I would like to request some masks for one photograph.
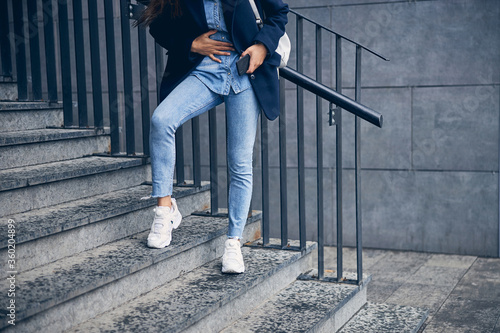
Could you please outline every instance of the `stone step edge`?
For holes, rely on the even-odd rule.
[[[287,256],[283,259],[274,261],[273,266],[266,271],[259,270],[259,274],[250,275],[251,272],[248,266],[245,273],[233,275],[223,274],[220,271],[220,259],[214,260],[198,268],[179,277],[167,285],[160,286],[159,289],[167,288],[171,291],[179,290],[186,294],[190,292],[194,295],[189,299],[195,299],[199,306],[189,307],[194,311],[186,320],[182,319],[172,324],[169,331],[175,332],[186,331],[192,331],[199,332],[201,327],[209,331],[213,331],[214,327],[206,328],[206,320],[214,322],[211,318],[217,310],[221,309],[223,319],[217,317],[216,321],[226,321],[227,313],[225,313],[224,308],[231,305],[235,302],[245,303],[248,307],[245,312],[250,311],[255,305],[247,300],[245,296],[250,292],[255,293],[252,291],[264,282],[278,275],[282,272],[287,272],[287,269],[294,265],[298,264],[316,248],[316,243],[312,242],[307,242],[306,250],[302,253],[299,251],[286,251],[273,248],[266,248],[250,246],[245,246],[242,250],[243,254],[247,259],[244,261],[248,264],[251,259],[259,260],[248,253],[268,255],[271,253],[281,253],[288,252]],[[244,278],[242,284],[240,279],[236,284],[239,288],[228,293],[223,297],[210,298],[211,304],[204,302],[199,302],[199,297],[203,295],[187,287],[192,283],[191,279],[193,274],[205,274],[205,271],[209,271],[216,275],[218,279],[209,279],[211,283],[219,287],[212,287],[208,290],[222,290],[227,289],[227,283],[234,279]],[[116,313],[130,305],[126,303],[121,306],[104,313],[99,316],[102,320],[103,315],[105,321],[116,316]],[[91,319],[68,331],[86,332],[86,327],[81,328],[78,326],[92,325],[97,321]],[[156,290],[140,296],[139,298],[133,300],[134,303],[140,302],[145,303],[144,298],[151,297],[157,298],[151,293],[159,291]],[[291,280],[283,282],[283,277],[278,279],[282,284],[281,288],[293,281],[297,275],[292,275],[288,274],[285,276]],[[99,328],[90,331],[95,332],[99,331]],[[221,277],[229,279],[223,281]],[[263,295],[256,297],[262,299]],[[249,280],[244,280],[250,276]]]
[[[93,249],[78,253],[72,256],[63,258],[46,265],[49,267],[62,267],[66,265],[72,267],[76,257],[91,257],[93,253],[99,253],[98,257],[101,259],[108,272],[113,270],[110,264],[113,264],[119,267],[118,272],[111,273],[106,277],[100,276],[100,281],[96,278],[89,282],[87,286],[79,285],[79,290],[64,290],[60,289],[55,292],[63,293],[55,298],[43,299],[37,297],[24,303],[29,309],[17,309],[16,314],[16,321],[21,321],[27,318],[47,310],[57,305],[118,280],[126,276],[147,268],[173,257],[187,250],[201,245],[222,236],[226,235],[227,227],[224,225],[213,232],[208,234],[204,234],[198,238],[190,237],[188,241],[179,245],[173,243],[169,246],[163,249],[148,249],[148,255],[145,255],[141,260],[137,260],[131,266],[126,267],[124,260],[116,261],[109,261],[108,256],[100,254],[107,249],[109,253],[121,243],[127,245],[126,248],[132,248],[134,247],[126,244],[133,244],[136,239],[146,239],[148,232],[140,232],[122,239],[103,245]],[[257,223],[261,218],[261,212],[254,211],[254,213],[247,221],[247,225]],[[16,281],[33,271],[42,271],[42,268],[38,267],[31,270],[20,273],[16,276]],[[33,285],[39,284],[43,276],[43,274],[30,280]],[[0,324],[0,330],[7,327],[8,323],[5,321]],[[24,290],[30,290],[30,297],[35,289],[24,287]],[[52,278],[56,281],[61,282],[58,277],[52,274]],[[191,215],[183,219],[197,218],[201,217]],[[6,301],[7,294],[0,296],[1,300]],[[7,309],[0,309],[1,314],[7,314]],[[81,276],[81,271],[76,269],[75,275]],[[92,263],[93,266],[97,265],[95,258]],[[202,217],[206,219],[213,219],[209,217]],[[72,277],[70,281],[76,281]],[[134,260],[128,257],[126,259]]]
[[[54,182],[68,179],[82,177],[112,171],[144,165],[143,157],[136,158],[132,157],[122,158],[99,156],[86,156],[79,158],[55,162],[51,162],[32,166],[11,168],[0,172],[0,191],[6,191]],[[89,167],[87,163],[94,160],[102,162],[100,165]],[[11,179],[6,181],[1,178],[7,174],[12,174],[16,176]],[[50,170],[57,170],[59,172],[47,172]],[[58,170],[60,169],[66,167],[66,170]],[[72,167],[72,163],[77,165]],[[104,163],[105,159],[109,160]]]
[[[4,132],[0,133],[0,147],[9,147],[18,145],[33,144],[39,144],[47,142],[77,139],[108,135],[110,134],[109,128],[99,129],[78,129],[56,128],[46,128],[44,129],[36,129]]]
[[[232,333],[241,331],[243,327],[248,327],[253,323],[252,332],[272,332],[279,327],[282,331],[291,332],[335,332],[335,327],[339,328],[353,316],[366,303],[366,287],[369,282],[367,278],[362,285],[357,286],[352,284],[336,283],[315,279],[298,279],[267,299],[261,304],[224,329],[223,333]],[[298,304],[297,294],[302,295]]]
[[[147,196],[151,191],[151,186],[142,184],[133,187],[86,198],[78,200],[78,205],[68,202],[38,209],[23,213],[19,213],[7,216],[0,221],[0,230],[5,230],[0,236],[0,250],[7,248],[9,237],[7,230],[8,226],[8,221],[12,220],[16,228],[16,246],[40,238],[57,234],[61,232],[86,225],[103,221],[112,218],[156,205],[156,199]],[[137,200],[134,202],[117,203],[115,207],[109,205],[104,212],[93,209],[93,206],[104,201],[110,197],[129,197],[131,192],[137,196]],[[181,198],[210,190],[209,182],[203,182],[201,187],[197,188],[193,187],[174,187],[173,198]],[[37,227],[44,221],[51,221],[50,225],[30,231],[23,230],[22,224],[25,223],[26,218],[35,215],[28,223],[33,224]],[[60,216],[65,214],[67,219]],[[115,203],[112,199],[111,204]],[[41,215],[39,218],[37,214]]]
[[[363,333],[368,331],[385,332],[402,332],[417,333],[429,316],[429,310],[415,307],[391,304],[367,302],[339,331],[339,333]],[[387,329],[388,321],[398,326]],[[379,322],[384,322],[379,327],[375,327]]]
[[[25,101],[20,101],[0,100],[0,113],[4,111],[8,112],[21,111],[30,111],[58,109],[58,110],[63,108],[62,102],[56,102],[58,103],[51,102],[47,102],[39,101],[41,102]]]

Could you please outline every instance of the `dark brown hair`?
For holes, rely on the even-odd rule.
[[[154,19],[163,12],[165,8],[170,11],[170,16],[173,18],[183,15],[182,14],[180,3],[181,0],[151,0],[137,21],[134,22],[134,26],[144,25],[145,26],[149,26]]]

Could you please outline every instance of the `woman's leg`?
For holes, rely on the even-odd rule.
[[[203,113],[217,105],[222,103],[222,97],[214,93],[203,84],[199,79],[194,76],[188,76],[185,80],[178,85],[158,106],[155,110],[151,119],[150,143],[151,151],[151,161],[153,186],[152,197],[158,198],[158,206],[170,206],[170,197],[172,193],[174,169],[175,165],[175,133],[178,127],[188,120]]]
[[[228,237],[241,239],[248,214],[252,195],[252,157],[259,114],[260,114],[260,107],[252,88],[250,88],[238,94],[231,93],[225,99],[227,119],[227,148],[229,175],[230,176],[228,205],[229,221]]]
[[[175,161],[175,133],[178,127],[188,120],[208,110],[222,102],[222,97],[211,92],[196,76],[189,76],[155,109],[151,121],[150,141],[153,187],[152,197],[158,197],[158,205],[155,209],[155,215],[147,241],[148,246],[154,248],[163,248],[171,243],[172,236],[172,230],[178,227],[181,222],[182,218],[174,199],[171,199]]]

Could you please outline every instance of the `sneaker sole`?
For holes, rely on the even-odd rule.
[[[227,269],[223,267],[221,271],[225,274],[239,274],[244,273],[245,269],[244,266],[237,269]]]
[[[152,244],[151,245],[148,241],[148,247],[153,248],[161,249],[166,247],[171,244],[169,243],[172,241],[168,241],[168,242],[161,243],[160,245]]]

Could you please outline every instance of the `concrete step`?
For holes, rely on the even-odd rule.
[[[13,80],[8,80],[1,77],[0,80],[0,100],[7,101],[14,101],[18,99],[18,97],[17,82],[11,81]]]
[[[64,123],[63,116],[62,103],[34,102],[0,102],[0,132],[16,131],[34,129],[41,129],[49,127],[62,127]]]
[[[386,304],[368,303],[338,332],[343,333],[366,333],[370,332],[384,333],[401,332],[416,333],[424,323],[428,316],[428,310],[406,306]]]
[[[299,252],[257,248],[243,247],[242,252],[245,259],[246,270],[244,274],[234,275],[225,275],[220,272],[221,266],[220,259],[215,260],[164,285],[109,312],[103,314],[67,331],[68,332],[101,332],[105,331],[128,332],[150,332],[154,331],[183,332],[218,332],[271,294],[292,282],[298,275],[310,266],[310,251],[316,247],[310,242],[304,255]]]
[[[73,159],[79,157],[91,155],[94,153],[105,153],[110,151],[110,144],[109,131],[104,131],[100,133],[93,129],[36,129],[31,130],[0,133],[0,170],[12,168]]]
[[[366,302],[366,286],[371,279],[367,278],[361,286],[311,280],[297,280],[267,300],[255,309],[222,331],[223,333],[244,332],[335,332],[343,326]]]
[[[55,162],[31,166],[0,170],[0,217],[54,205],[61,203],[127,188],[141,184],[148,178],[148,166],[144,165],[141,158],[118,158],[93,156],[65,161]]]
[[[15,276],[16,326],[7,328],[6,308],[0,309],[3,318],[0,327],[7,332],[60,332],[118,306],[158,287],[221,256],[226,238],[228,219],[223,217],[187,216],[173,234],[173,240],[169,247],[162,249],[151,249],[147,247],[147,231],[57,261],[19,274]],[[245,229],[244,238],[252,241],[260,232],[260,213],[255,212],[249,220]],[[287,253],[267,258],[267,261],[280,261],[284,265],[301,254]],[[7,290],[9,281],[2,278],[0,285],[1,290]],[[4,305],[9,301],[7,293],[1,293],[0,300]],[[254,275],[265,276],[266,271],[258,271]],[[255,264],[250,264],[250,271],[256,270]],[[265,256],[258,264],[263,264],[266,260]],[[258,282],[253,278],[252,283]]]
[[[4,217],[0,221],[0,257],[7,257],[7,246],[9,238],[8,229],[8,220],[15,221],[16,241],[16,271],[22,272],[54,261],[149,229],[154,217],[154,213],[152,209],[156,204],[156,199],[151,198],[146,200],[140,199],[149,195],[152,189],[150,185],[141,185],[70,202]],[[177,199],[179,209],[184,216],[189,216],[192,212],[207,209],[210,202],[209,191],[209,183],[205,182],[201,188],[183,187],[174,187],[173,197]],[[0,277],[4,277],[7,273],[3,270]],[[54,244],[57,244],[57,251],[54,251]]]

